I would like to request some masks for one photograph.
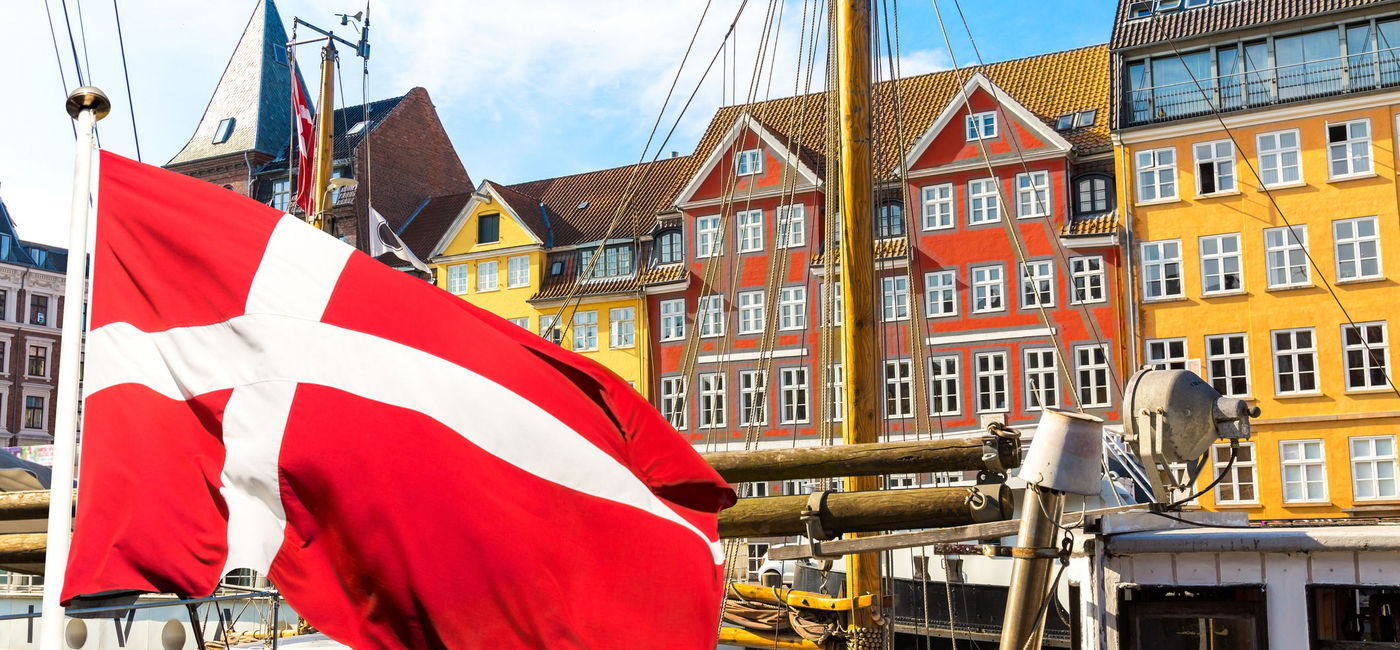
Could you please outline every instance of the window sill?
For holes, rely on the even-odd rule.
[[[1181,296],[1177,296],[1157,298],[1145,298],[1141,300],[1142,304],[1154,304],[1178,302],[1189,302],[1188,298],[1183,295]]]
[[[1315,284],[1310,283],[1306,284],[1288,285],[1267,287],[1265,291],[1271,293],[1276,292],[1282,292],[1295,290],[1315,288]]]
[[[1282,400],[1312,398],[1324,397],[1323,391],[1318,390],[1313,391],[1296,393],[1282,394],[1275,393],[1274,399]]]
[[[609,349],[616,350],[635,349],[635,344],[628,344],[630,345],[614,346],[610,346]]]
[[[947,225],[949,226],[925,227],[922,228],[922,232],[927,232],[950,231],[955,230],[955,225]]]
[[[1381,387],[1359,388],[1349,388],[1344,390],[1344,394],[1351,395],[1389,394],[1394,394],[1394,390],[1386,385]]]
[[[572,351],[577,353],[592,352],[597,352],[598,348],[594,347],[592,348],[572,348],[571,352]]]
[[[1073,307],[1093,305],[1101,304],[1105,304],[1109,301],[1105,298],[1101,299],[1084,301],[1070,301],[1069,306]]]
[[[1370,506],[1400,506],[1400,498],[1392,497],[1379,497],[1375,498],[1353,498],[1354,504],[1362,504]]]
[[[1328,178],[1327,183],[1331,184],[1349,181],[1369,179],[1378,177],[1377,173],[1373,171],[1368,172],[1332,177]]]
[[[1283,190],[1294,189],[1308,186],[1307,182],[1299,180],[1295,182],[1275,184],[1271,185],[1261,185],[1257,186],[1257,190],[1262,192],[1267,191]]]
[[[1234,510],[1255,509],[1263,507],[1257,502],[1224,502],[1216,501],[1214,506],[1220,509],[1230,509]]]
[[[1229,291],[1222,291],[1206,293],[1202,293],[1201,298],[1213,298],[1234,297],[1248,295],[1247,290],[1233,290]]]
[[[1223,198],[1236,197],[1241,195],[1241,192],[1237,189],[1234,190],[1222,191],[1206,194],[1197,194],[1197,200],[1203,200]]]
[[[1387,279],[1385,276],[1375,276],[1373,277],[1363,277],[1344,279],[1336,279],[1334,283],[1338,285],[1347,285],[1371,283],[1383,281]]]
[[[1292,502],[1285,500],[1282,503],[1284,507],[1294,508],[1301,507],[1330,507],[1334,505],[1330,500],[1316,501],[1304,501]]]
[[[1141,201],[1134,203],[1134,207],[1146,207],[1176,203],[1183,201],[1178,197],[1170,197],[1145,201]]]
[[[1050,218],[1053,215],[1045,214],[1041,214],[1019,215],[1018,213],[1017,218],[1019,220],[1042,219]]]
[[[512,285],[507,285],[505,288],[510,289],[529,288],[530,286],[528,282],[524,284]]]
[[[478,289],[476,293],[480,294],[481,293],[490,293],[500,291],[500,288],[494,288],[490,289]]]

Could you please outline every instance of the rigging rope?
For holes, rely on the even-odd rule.
[[[49,5],[49,0],[44,0],[48,22],[51,34],[57,64],[65,100],[69,90],[62,64],[60,51],[56,37],[56,31],[54,27],[51,9]],[[76,122],[73,120],[68,120],[75,139],[77,139]]]
[[[133,137],[137,161],[142,161],[137,124],[126,56],[124,46],[124,40],[118,5],[118,0],[113,0],[113,7],[123,73],[132,125]]]

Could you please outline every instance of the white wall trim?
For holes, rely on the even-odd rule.
[[[769,354],[757,351],[751,352],[736,352],[706,355],[702,355],[696,358],[697,363],[715,363],[730,362],[753,361],[765,357],[773,359],[782,359],[800,357],[807,355],[809,350],[805,347],[772,350]]]
[[[925,341],[926,345],[935,346],[963,343],[997,341],[1032,338],[1047,338],[1056,334],[1056,328],[1047,328],[1046,327],[1024,327],[1001,330],[979,331],[968,333],[947,334],[930,336]]]

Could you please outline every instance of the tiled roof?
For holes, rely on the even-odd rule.
[[[366,105],[355,105],[337,109],[332,117],[333,127],[333,160],[347,159],[368,134],[378,127],[407,95],[375,101]],[[288,150],[294,157],[298,150],[294,142],[284,138],[275,158],[259,169],[259,173],[287,170],[288,160]],[[365,119],[366,113],[369,117],[366,126],[352,134],[350,130]]]
[[[686,264],[675,263],[658,266],[652,264],[651,246],[649,241],[641,243],[637,255],[639,268],[634,274],[624,277],[579,282],[574,297],[632,293],[637,293],[647,286],[678,281],[684,278],[687,271]],[[579,257],[576,249],[550,253],[545,264],[545,276],[537,293],[530,298],[530,302],[564,299],[574,288]],[[548,271],[555,261],[563,263],[562,273],[551,276]]]
[[[523,220],[538,217],[539,235],[552,231],[553,246],[566,246],[598,241],[604,237],[614,219],[619,219],[611,238],[628,238],[648,232],[655,222],[656,214],[670,206],[680,187],[694,171],[693,156],[660,159],[651,162],[522,183],[505,187],[502,196]],[[548,213],[548,228],[539,214],[539,202],[543,202]],[[524,205],[529,200],[531,207]]]
[[[290,132],[290,96],[291,70],[279,50],[284,51],[287,35],[273,0],[263,0],[258,3],[190,140],[167,164],[171,165],[236,153],[258,151],[271,155],[285,148]],[[220,123],[229,117],[234,120],[233,129],[227,140],[221,143],[213,142]]]
[[[1213,4],[1209,6],[1159,13],[1150,17],[1129,19],[1129,11],[1135,0],[1119,0],[1110,47],[1114,50],[1229,31],[1246,27],[1254,27],[1371,5],[1395,4],[1397,0],[1242,0]]]
[[[426,261],[436,245],[471,198],[471,192],[434,197],[410,216],[409,220],[399,233],[400,238],[409,249],[422,260]]]
[[[1115,234],[1120,230],[1116,211],[1104,214],[1081,217],[1073,217],[1066,225],[1063,230],[1063,234],[1067,236],[1088,236],[1108,234]]]
[[[875,170],[887,175],[951,102],[960,100],[960,91],[973,73],[980,72],[1052,129],[1060,115],[1090,109],[1098,109],[1094,124],[1060,133],[1072,144],[1086,151],[1110,147],[1109,135],[1110,71],[1107,45],[1095,45],[1072,50],[903,78],[896,87],[889,81],[877,83],[873,88],[876,141],[873,150]],[[715,114],[693,157],[703,160],[716,147],[737,118],[746,111],[774,131],[796,139],[820,163],[818,152],[825,150],[827,97],[823,92],[722,108]],[[896,95],[901,109],[904,141],[898,144],[899,125],[893,118]]]

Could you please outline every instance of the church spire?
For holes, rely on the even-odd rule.
[[[171,166],[233,154],[260,153],[272,157],[287,146],[290,132],[290,81],[292,73],[286,55],[287,34],[273,0],[259,0],[191,139],[166,165]]]

